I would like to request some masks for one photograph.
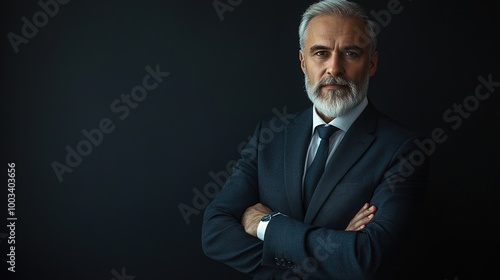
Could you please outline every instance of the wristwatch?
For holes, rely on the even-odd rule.
[[[265,232],[270,220],[274,217],[278,215],[282,215],[287,216],[278,211],[276,211],[269,214],[265,214],[261,219],[258,225],[257,230],[257,237],[263,241],[264,241]]]
[[[277,211],[273,212],[272,213],[266,214],[261,218],[261,222],[268,222],[274,217],[281,214],[281,212]]]

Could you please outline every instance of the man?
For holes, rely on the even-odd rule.
[[[260,132],[274,128],[272,122],[262,122],[257,128],[252,139],[244,149],[234,171],[222,190],[205,211],[202,233],[202,243],[205,254],[257,279],[387,279],[391,268],[414,231],[422,209],[427,173],[427,159],[416,157],[418,149],[415,142],[423,136],[400,125],[377,111],[367,98],[369,78],[376,73],[378,58],[374,25],[357,4],[344,0],[326,0],[311,5],[303,15],[299,30],[300,44],[299,59],[305,78],[305,89],[314,106],[297,115],[281,132],[275,129],[271,142],[268,135]]]

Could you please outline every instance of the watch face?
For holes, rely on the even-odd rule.
[[[264,215],[261,219],[261,221],[269,221],[271,218],[272,217],[271,214],[268,214]]]

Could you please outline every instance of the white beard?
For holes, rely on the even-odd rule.
[[[319,112],[329,118],[333,118],[341,116],[345,114],[366,98],[369,82],[369,76],[367,75],[364,81],[357,85],[352,81],[339,77],[330,77],[322,79],[314,85],[310,85],[310,82],[306,73],[305,78],[305,88],[309,98]],[[350,88],[346,89],[328,90],[325,97],[321,92],[321,87],[328,84],[346,85]]]

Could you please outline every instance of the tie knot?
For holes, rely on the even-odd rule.
[[[339,130],[338,129],[337,127],[329,125],[321,125],[323,126],[318,126],[317,128],[319,136],[322,139],[329,139],[335,131]]]

